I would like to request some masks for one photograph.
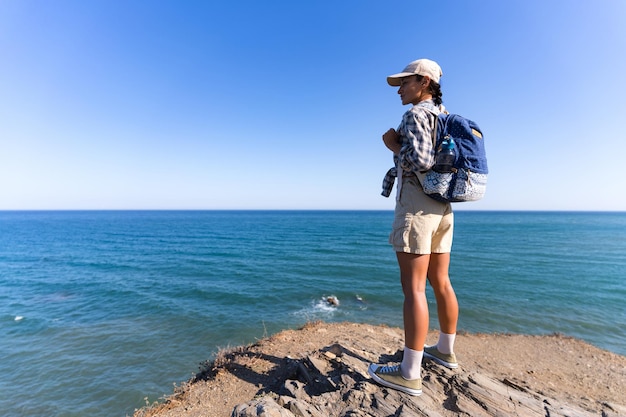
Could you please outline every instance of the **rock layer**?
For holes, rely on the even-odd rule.
[[[135,417],[164,416],[298,417],[359,416],[385,417],[430,416],[514,416],[525,417],[596,416],[609,417],[626,416],[626,358],[594,347],[575,339],[562,336],[484,335],[458,335],[456,352],[461,366],[453,371],[426,359],[423,363],[423,395],[415,397],[380,386],[370,379],[367,373],[368,363],[395,363],[401,360],[402,329],[349,323],[333,324],[313,323],[298,331],[285,331],[252,345],[224,352],[214,361],[206,364],[198,375],[180,388],[164,402],[137,411]]]

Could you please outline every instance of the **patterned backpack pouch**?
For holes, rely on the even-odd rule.
[[[437,114],[429,109],[424,109],[435,114],[433,141],[436,156],[441,149],[442,141],[452,138],[455,143],[455,161],[451,172],[443,173],[432,169],[418,176],[425,193],[433,199],[443,202],[457,202],[476,201],[482,199],[486,191],[488,168],[483,136],[482,132],[476,123],[459,115],[443,113]]]

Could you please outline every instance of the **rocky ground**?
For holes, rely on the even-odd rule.
[[[334,416],[343,417],[378,416],[382,417],[437,416],[546,416],[596,416],[609,417],[626,416],[626,357],[602,350],[576,339],[560,335],[536,336],[501,334],[458,334],[455,349],[460,367],[453,371],[425,359],[423,365],[423,394],[416,398],[378,385],[368,377],[367,368],[370,362],[383,363],[400,361],[403,344],[403,331],[397,328],[350,323],[310,323],[301,329],[284,331],[252,345],[221,352],[215,360],[206,364],[198,375],[178,388],[170,397],[159,403],[137,410],[133,417],[287,417],[300,416],[323,417]],[[427,342],[435,343],[437,333],[430,333]]]

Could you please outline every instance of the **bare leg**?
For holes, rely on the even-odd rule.
[[[449,278],[450,253],[433,254],[430,257],[430,264],[428,268],[428,278],[434,292],[436,300],[439,324],[442,332],[448,334],[456,334],[459,311],[457,299]]]
[[[418,255],[400,252],[396,253],[400,270],[402,288],[404,296],[404,305],[403,309],[405,340],[405,345],[409,348],[418,351],[422,351],[424,346],[429,324],[429,314],[425,290],[427,275],[429,268],[430,255]]]

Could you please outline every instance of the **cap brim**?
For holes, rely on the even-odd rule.
[[[414,73],[402,72],[403,73],[399,73],[391,75],[387,77],[387,81],[390,86],[392,86],[396,87],[401,85],[401,79],[409,76],[416,75],[418,75]]]

